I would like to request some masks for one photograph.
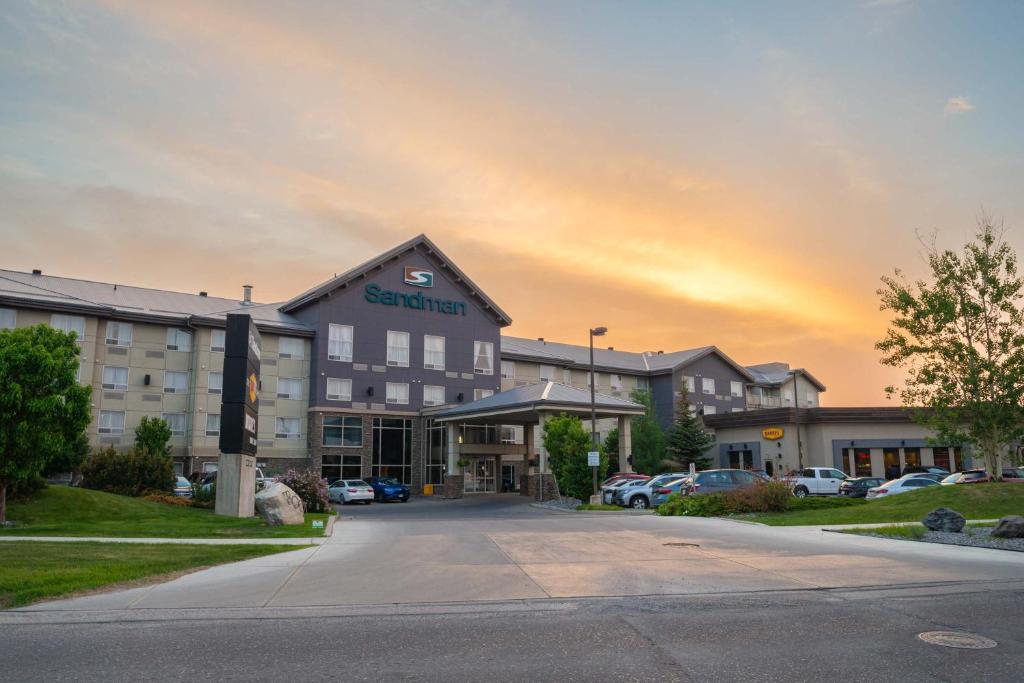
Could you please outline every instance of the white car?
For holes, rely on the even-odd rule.
[[[793,493],[796,497],[801,498],[811,495],[838,495],[840,484],[849,477],[845,473],[835,468],[817,467],[811,467],[802,469],[796,477],[787,478],[792,487]]]
[[[367,483],[361,480],[338,480],[329,485],[328,490],[329,500],[334,503],[345,504],[356,502],[361,502],[368,505],[372,503],[374,499],[374,492],[372,487]]]
[[[887,496],[919,490],[924,487],[938,485],[938,482],[931,479],[909,475],[904,477],[886,482],[880,486],[868,489],[866,497],[869,500]]]
[[[662,484],[675,481],[687,476],[687,473],[666,473],[640,483],[637,485],[618,488],[617,494],[614,498],[614,503],[636,509],[645,509],[651,507],[654,489]]]

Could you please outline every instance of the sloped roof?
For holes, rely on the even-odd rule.
[[[752,382],[756,380],[751,373],[714,346],[705,346],[697,348],[665,353],[623,351],[594,347],[595,368],[602,370],[617,370],[637,374],[668,372],[710,354],[715,354]],[[575,366],[589,366],[589,347],[544,340],[503,336],[501,338],[501,357],[515,357]]]
[[[501,326],[507,326],[512,322],[510,317],[491,299],[449,258],[425,235],[421,234],[364,263],[357,266],[308,290],[281,305],[281,310],[286,313],[296,310],[339,288],[346,287],[353,282],[364,279],[371,271],[382,268],[389,263],[412,251],[421,250],[437,259],[445,270],[450,271],[453,281],[466,292],[467,296],[483,309],[493,315]]]
[[[746,367],[752,376],[753,375],[757,383],[772,386],[779,386],[785,383],[795,373],[803,376],[821,391],[825,391],[826,387],[809,372],[801,368],[791,370],[789,364],[782,362],[773,362]]]
[[[506,412],[520,412],[524,409],[533,410],[557,410],[561,408],[570,408],[590,409],[590,391],[552,382],[541,382],[503,391],[484,398],[451,408],[443,409],[431,415],[436,419],[441,420],[453,418],[464,418],[479,414],[492,414]],[[599,393],[595,393],[595,406],[598,413],[642,414],[645,407],[629,400]]]
[[[144,320],[183,324],[191,320],[216,326],[224,324],[227,313],[246,313],[252,316],[258,326],[303,335],[313,334],[311,328],[279,310],[278,304],[257,304],[245,305],[237,300],[46,275],[0,270],[0,301],[26,306],[128,319]]]

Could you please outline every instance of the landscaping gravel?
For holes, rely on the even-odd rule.
[[[548,508],[558,510],[575,510],[583,503],[580,500],[569,497],[562,497],[564,498],[546,501],[533,504],[537,507]]]
[[[977,547],[990,548],[1024,552],[1024,538],[1010,539],[997,538],[991,536],[992,527],[966,527],[963,532],[957,533],[933,531],[927,531],[922,539],[906,539],[926,542]],[[868,534],[886,538],[893,538],[880,534]]]

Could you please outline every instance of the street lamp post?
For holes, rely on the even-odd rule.
[[[594,366],[594,336],[602,336],[607,333],[607,327],[597,327],[589,330],[590,389],[591,409],[592,450],[598,451],[598,439],[596,427],[596,400],[595,396],[596,388],[596,380]],[[592,466],[593,482],[593,495],[598,494],[598,466]]]

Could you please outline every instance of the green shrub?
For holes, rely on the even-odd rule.
[[[8,497],[13,500],[27,500],[33,497],[48,486],[46,479],[37,474],[20,481],[12,485],[8,490]]]
[[[290,488],[303,500],[305,512],[325,512],[330,506],[327,482],[316,469],[311,468],[303,471],[290,469],[277,480]]]
[[[82,466],[83,487],[123,495],[138,497],[153,492],[172,494],[175,480],[172,460],[169,456],[140,451],[136,449],[126,452],[120,452],[111,447],[97,452]]]
[[[657,509],[658,514],[664,516],[682,516],[680,515],[707,517],[723,515],[729,513],[725,494],[718,493],[683,496],[677,493],[673,493]]]
[[[209,486],[205,488],[198,482],[192,484],[193,495],[190,502],[191,506],[207,509],[212,509],[215,507],[216,495],[216,481],[213,481]]]

